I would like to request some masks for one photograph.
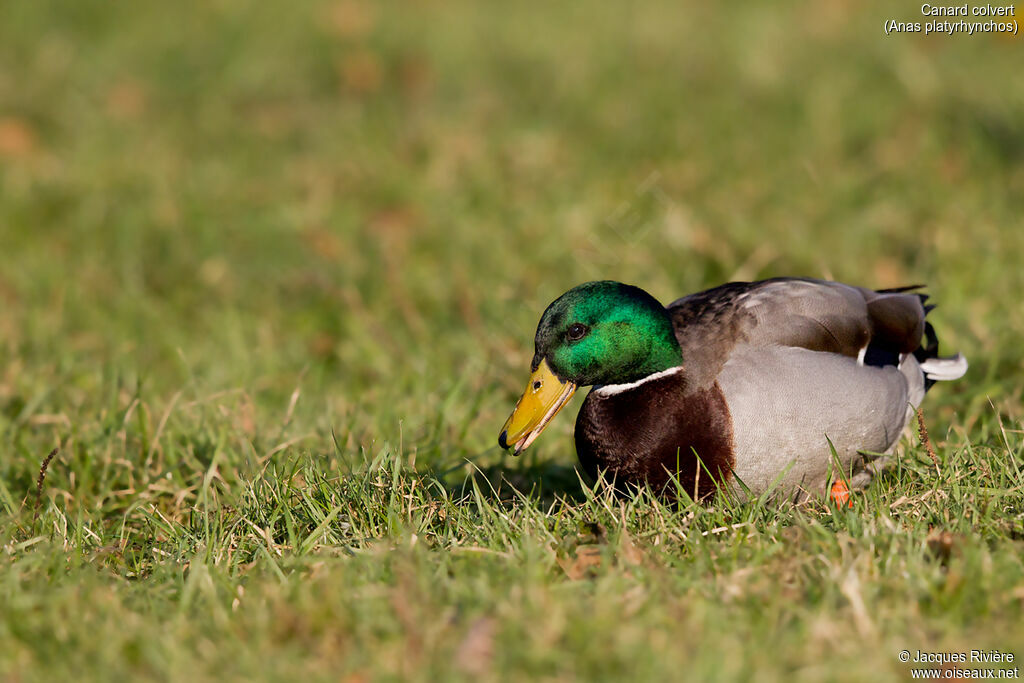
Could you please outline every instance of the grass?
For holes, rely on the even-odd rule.
[[[319,2],[109,3],[7,3],[0,11],[0,675],[4,680],[247,679],[849,680],[906,678],[898,651],[1000,649],[1024,657],[1024,443],[1022,438],[1024,239],[1024,84],[1019,77],[1020,39],[993,36],[883,36],[883,19],[919,20],[887,3],[737,3],[719,9],[670,3],[520,4]],[[924,281],[940,307],[932,316],[944,346],[971,358],[966,379],[935,388],[924,408],[939,464],[915,440],[895,468],[841,512],[819,502],[796,508],[716,499],[710,506],[665,507],[645,494],[623,501],[575,474],[570,419],[562,416],[521,459],[503,456],[494,441],[527,375],[534,325],[547,302],[580,280],[612,278],[639,284],[664,301],[723,281],[787,274],[824,276],[882,288]],[[37,502],[41,462],[55,446]]]

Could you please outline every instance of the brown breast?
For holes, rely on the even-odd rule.
[[[732,420],[720,388],[716,382],[705,388],[688,389],[684,371],[680,371],[646,381],[635,387],[616,393],[593,390],[585,400],[576,421],[575,440],[579,460],[589,476],[596,477],[600,470],[622,490],[648,482],[656,492],[669,499],[676,498],[676,482],[691,496],[702,498],[710,494],[730,477],[734,461]]]

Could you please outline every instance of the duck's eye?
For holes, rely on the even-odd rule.
[[[575,341],[584,337],[588,331],[587,326],[579,323],[574,323],[568,328],[567,337],[570,341]]]

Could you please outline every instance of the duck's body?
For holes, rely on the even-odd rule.
[[[877,291],[819,280],[785,278],[751,283],[732,283],[677,300],[665,308],[640,289],[609,282],[589,283],[571,290],[548,308],[538,330],[532,390],[545,381],[557,388],[594,384],[577,417],[575,440],[580,463],[591,477],[601,472],[622,488],[645,483],[672,498],[680,487],[692,496],[703,497],[721,487],[758,496],[768,490],[797,497],[823,491],[839,469],[865,484],[879,464],[874,454],[891,453],[932,379],[954,379],[967,370],[964,358],[939,359],[921,295],[902,290]],[[526,402],[529,388],[499,440],[523,450],[568,399],[565,389],[545,405],[533,408]],[[541,416],[530,423],[515,425],[520,408]]]

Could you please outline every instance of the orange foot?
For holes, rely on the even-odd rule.
[[[851,493],[845,481],[841,479],[837,479],[831,487],[830,498],[835,505],[840,508],[844,506],[852,508],[853,504],[851,497]]]

